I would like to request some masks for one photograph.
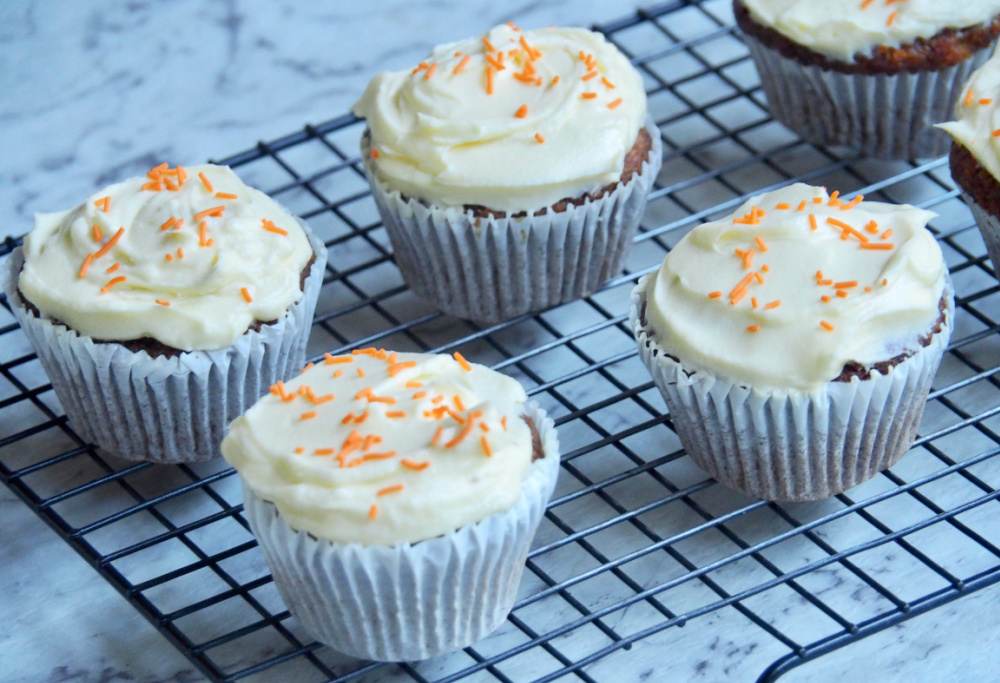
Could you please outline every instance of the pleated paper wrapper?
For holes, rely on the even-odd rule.
[[[48,376],[72,427],[85,439],[109,453],[128,460],[173,463],[206,460],[220,455],[219,446],[229,423],[247,409],[277,381],[287,379],[303,368],[307,340],[326,265],[326,250],[322,242],[302,223],[316,257],[303,286],[303,295],[278,322],[245,333],[230,346],[221,350],[184,352],[174,357],[152,357],[144,351],[134,352],[117,343],[95,343],[92,338],[32,314],[15,291],[24,256],[20,247],[8,259],[3,285],[15,317],[21,325]]]
[[[934,124],[952,120],[953,107],[965,94],[963,87],[970,74],[985,62],[992,52],[992,48],[980,49],[967,59],[951,67],[894,74],[873,74],[843,73],[796,61],[765,45],[751,35],[743,35],[757,69],[771,114],[807,141],[823,145],[843,145],[858,148],[870,156],[887,159],[914,159],[940,156],[948,152],[951,142],[945,131],[934,128]]]
[[[490,324],[591,295],[605,282],[620,273],[643,215],[646,199],[662,164],[662,143],[659,130],[650,118],[644,124],[652,139],[652,147],[638,174],[600,199],[541,216],[478,218],[458,207],[436,208],[392,190],[377,177],[369,151],[369,135],[362,137],[364,169],[393,248],[396,262],[407,285],[418,295],[449,314]]]
[[[869,379],[827,383],[814,391],[793,390],[768,392],[724,379],[701,369],[687,369],[664,352],[657,342],[655,332],[640,322],[647,280],[655,273],[641,278],[631,297],[630,319],[641,357],[665,400],[676,431],[690,457],[712,477],[729,487],[766,500],[803,501],[823,499],[862,483],[895,463],[907,452],[914,441],[929,390],[951,334],[954,316],[954,303],[950,280],[946,285],[947,310],[941,330],[932,337],[930,343],[883,374],[873,371]]]
[[[277,587],[291,613],[313,637],[339,651],[358,658],[385,661],[422,660],[466,647],[494,631],[506,618],[516,598],[518,586],[532,540],[554,488],[560,464],[555,425],[535,403],[530,403],[526,412],[538,429],[545,455],[531,464],[522,483],[522,496],[513,508],[441,536],[412,544],[403,542],[392,547],[333,542],[292,529],[281,517],[275,505],[258,497],[244,481],[245,514],[262,550]]]
[[[1000,256],[1000,220],[982,207],[967,193],[963,192],[962,197],[970,209],[976,222],[987,248],[988,255],[993,265],[995,272],[999,272]]]

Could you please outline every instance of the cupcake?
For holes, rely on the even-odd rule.
[[[210,165],[169,169],[165,163],[146,175],[106,187],[72,210],[36,216],[34,227],[6,264],[3,284],[13,311],[34,348],[73,427],[87,440],[122,458],[172,463],[215,458],[227,425],[275,383],[299,369],[304,362],[305,347],[326,261],[325,248],[304,225],[263,193],[245,185],[229,168]]]
[[[353,110],[368,123],[362,142],[363,165],[404,279],[412,290],[449,314],[485,322],[495,322],[586,296],[621,271],[663,157],[659,131],[648,116],[641,78],[625,57],[599,34],[582,29],[550,28],[527,31],[503,24],[478,37],[438,47],[414,69],[376,75]]]
[[[937,0],[833,0],[821,3],[810,0],[734,0],[734,13],[757,68],[772,115],[805,139],[816,144],[853,146],[875,157],[908,159],[943,155],[948,149],[948,138],[933,125],[946,120],[968,74],[986,61],[1000,31],[1000,0],[954,3]]]
[[[680,240],[657,271],[641,279],[632,294],[630,317],[641,357],[665,399],[674,427],[690,456],[713,477],[730,487],[767,500],[813,500],[828,497],[862,482],[894,464],[912,446],[929,389],[951,333],[954,310],[953,292],[937,241],[924,226],[935,214],[910,206],[863,201],[860,195],[847,203],[817,187],[797,184],[749,199],[734,215],[697,227]]]
[[[555,483],[560,463],[554,424],[514,380],[482,366],[468,363],[462,356],[397,353],[365,348],[343,356],[330,355],[287,383],[277,383],[265,397],[231,425],[221,450],[242,478],[246,515],[289,610],[313,637],[339,651],[361,658],[388,661],[424,659],[467,646],[488,634],[504,621],[514,602],[528,549]]]
[[[1000,162],[1000,121],[997,116],[1000,92],[1000,59],[995,55],[972,75],[955,107],[955,121],[939,125],[954,138],[949,159],[952,177],[962,191],[963,198],[970,208],[986,244],[989,256],[996,270],[1000,261]]]

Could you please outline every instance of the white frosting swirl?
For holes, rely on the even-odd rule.
[[[994,131],[1000,130],[1000,57],[995,53],[986,63],[972,74],[964,89],[962,100],[956,103],[955,110],[956,121],[937,124],[949,133],[960,143],[996,178],[1000,178],[1000,135],[994,136]]]
[[[888,2],[884,0],[865,2],[861,0],[742,0],[755,22],[772,28],[796,43],[834,59],[849,63],[859,54],[867,57],[876,46],[896,47],[913,42],[916,38],[929,38],[945,29],[962,29],[989,21],[1000,12],[1000,0],[964,0],[960,2],[945,2],[941,0],[912,0]]]
[[[413,542],[438,536],[512,507],[521,496],[521,482],[532,460],[532,435],[524,420],[526,393],[516,381],[487,368],[445,355],[365,352],[327,358],[266,396],[232,424],[221,448],[224,456],[258,495],[274,504],[290,527],[336,542],[391,546],[402,541]]]
[[[641,80],[626,58],[600,34],[577,28],[546,28],[523,32],[504,24],[480,37],[437,47],[418,70],[377,74],[354,107],[354,113],[367,119],[377,174],[393,189],[444,207],[477,204],[508,212],[537,210],[569,197],[577,197],[620,179],[626,155],[635,142],[646,113],[646,99]],[[503,63],[500,70],[489,62]]]
[[[159,185],[148,177],[133,178],[101,190],[70,211],[36,215],[35,225],[24,241],[25,262],[19,278],[20,290],[44,315],[61,320],[79,333],[103,340],[128,340],[151,336],[166,345],[186,351],[221,349],[233,343],[255,321],[277,320],[301,296],[300,275],[313,252],[299,222],[265,194],[244,184],[228,167],[205,165],[186,168],[187,179],[178,183],[176,174],[154,169],[150,174],[160,178]],[[200,211],[224,206],[221,212],[199,216]]]
[[[944,288],[945,270],[939,245],[924,225],[936,214],[913,207],[865,201],[857,204],[830,198],[824,189],[797,184],[751,198],[732,216],[696,227],[669,253],[658,273],[648,280],[646,318],[659,345],[689,369],[702,369],[731,380],[749,383],[761,390],[814,389],[837,377],[846,363],[855,361],[868,367],[919,347],[919,337],[928,335],[939,315],[939,304]],[[766,212],[763,217],[751,217],[754,206]],[[749,277],[741,296],[739,284]]]

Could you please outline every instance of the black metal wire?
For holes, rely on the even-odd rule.
[[[487,327],[441,316],[412,296],[400,279],[367,191],[356,189],[363,180],[356,151],[363,123],[348,114],[222,160],[250,179],[260,170],[270,179],[262,188],[285,203],[309,201],[302,213],[324,235],[330,249],[321,310],[314,323],[313,353],[372,344],[402,349],[461,351],[519,379],[556,419],[564,449],[560,485],[527,563],[524,592],[500,632],[439,664],[372,664],[344,659],[306,638],[280,601],[243,517],[234,475],[223,463],[169,467],[115,462],[81,439],[51,403],[51,385],[41,377],[33,354],[0,359],[0,384],[10,387],[0,405],[0,478],[212,680],[353,680],[379,678],[412,681],[600,679],[597,666],[623,649],[706,623],[706,616],[732,613],[767,639],[773,654],[759,680],[772,681],[793,667],[1000,580],[1000,546],[979,518],[997,514],[1000,434],[993,425],[1000,410],[998,283],[970,218],[947,177],[944,160],[890,165],[800,142],[771,121],[724,0],[672,2],[600,29],[627,54],[646,79],[652,112],[659,97],[670,98],[676,110],[657,118],[665,143],[664,165],[627,270],[587,300]],[[835,185],[844,193],[905,200],[962,218],[948,225],[932,223],[956,282],[959,328],[927,406],[930,419],[907,460],[876,478],[877,485],[841,494],[816,508],[741,499],[690,467],[652,383],[639,365],[624,313],[629,290],[639,276],[654,269],[681,235],[701,220],[737,206],[748,196],[793,180]],[[785,589],[829,629],[822,637],[803,639],[794,619],[765,614],[759,600]],[[927,573],[926,589],[917,595],[889,568],[867,569],[866,552],[889,549]],[[811,588],[825,571],[872,595],[873,614],[859,615],[835,596]],[[924,542],[920,534],[943,529],[956,534],[979,555],[969,570]],[[673,127],[692,121],[712,132],[692,144],[673,137]],[[20,333],[15,323],[0,327],[0,350]],[[726,106],[761,113],[727,124]],[[963,500],[940,500],[942,486],[969,492]],[[812,553],[805,562],[784,548],[803,543]],[[703,29],[681,37],[676,26],[690,20]],[[689,73],[672,77],[671,60],[685,60]],[[627,616],[639,608],[649,623],[630,626]],[[732,582],[735,567],[754,577],[749,583]],[[21,243],[8,237],[0,245],[1,257]],[[707,80],[719,88],[706,98],[697,89]],[[834,531],[846,524],[864,530],[843,537]],[[920,458],[924,466],[908,476],[905,464]],[[182,558],[161,567],[157,556],[169,553]],[[718,49],[733,53],[715,64],[709,55]],[[180,598],[191,582],[204,587]],[[314,160],[300,169],[302,154]]]

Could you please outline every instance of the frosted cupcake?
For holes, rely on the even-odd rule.
[[[226,426],[274,383],[300,368],[326,260],[324,247],[303,224],[262,193],[245,185],[229,168],[210,165],[169,169],[165,163],[146,174],[103,189],[72,210],[38,215],[33,229],[9,259],[3,283],[13,310],[34,348],[73,427],[85,438],[118,457],[164,463],[215,458]]]
[[[827,497],[862,482],[894,464],[912,445],[930,387],[951,333],[954,310],[953,293],[938,243],[924,226],[934,214],[914,207],[863,201],[860,196],[846,203],[820,188],[797,184],[750,199],[734,215],[694,228],[670,253],[659,270],[641,279],[632,296],[631,320],[641,356],[666,400],[676,430],[690,456],[712,476],[732,488],[771,500],[812,500]]]
[[[287,383],[279,383],[231,427],[222,445],[223,455],[238,470],[244,485],[245,513],[289,610],[314,637],[339,651],[361,658],[389,661],[424,659],[469,645],[498,627],[512,607],[530,543],[555,484],[560,461],[554,425],[514,380],[456,356],[397,353],[368,349],[326,358]]]
[[[975,72],[965,86],[963,97],[956,104],[954,113],[956,121],[939,125],[954,138],[949,161],[952,177],[961,189],[963,198],[969,206],[985,241],[990,259],[996,269],[1000,263],[1000,164],[1000,84],[1000,59],[995,54],[986,64]]]
[[[885,158],[910,158],[938,156],[947,152],[948,138],[932,126],[947,119],[968,75],[986,61],[1000,31],[1000,0],[984,0],[956,3],[933,0],[827,0],[734,0],[734,12],[756,66],[772,115],[805,139],[820,144],[854,146],[873,156]]]
[[[482,321],[498,321],[586,296],[621,270],[663,156],[658,129],[647,116],[642,80],[623,55],[600,35],[583,29],[551,28],[526,31],[504,24],[479,37],[437,47],[416,69],[376,75],[353,110],[369,124],[362,142],[363,163],[404,279],[416,293],[450,314]]]

